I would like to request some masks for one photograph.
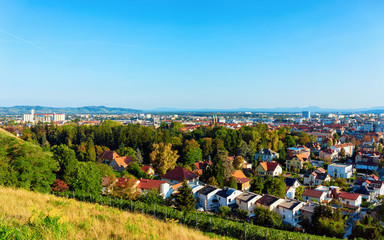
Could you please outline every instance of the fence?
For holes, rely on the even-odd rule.
[[[55,193],[56,196],[71,198],[81,201],[96,203],[113,207],[120,208],[121,210],[144,214],[150,215],[158,219],[166,221],[169,220],[175,220],[182,224],[200,231],[211,232],[222,236],[226,236],[241,239],[266,239],[277,240],[286,239],[299,240],[322,239],[332,239],[325,237],[286,231],[268,228],[230,219],[225,219],[218,216],[206,213],[194,212],[183,212],[171,207],[147,204],[139,201],[134,201],[99,195],[98,197],[88,193],[65,192],[67,193]]]

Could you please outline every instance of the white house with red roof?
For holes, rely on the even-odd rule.
[[[327,194],[326,192],[315,190],[309,189],[305,189],[305,190],[302,195],[304,201],[316,201],[320,203],[324,202],[326,200]]]
[[[343,206],[347,207],[351,207],[356,208],[360,207],[362,202],[362,197],[361,195],[357,193],[341,192],[338,197]]]
[[[144,193],[148,192],[150,190],[157,190],[162,197],[163,195],[163,198],[168,198],[172,193],[172,189],[169,183],[165,181],[160,180],[146,179],[140,179],[136,187],[139,191],[139,192]]]
[[[199,175],[182,167],[177,166],[172,170],[168,172],[160,178],[163,178],[161,179],[168,182],[169,184],[174,185],[180,183],[184,181],[184,178],[187,182],[188,183],[193,183],[197,184],[199,179]]]

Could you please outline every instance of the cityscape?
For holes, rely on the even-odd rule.
[[[384,240],[384,36],[384,2],[379,0],[269,1],[188,1],[158,0],[126,1],[110,0],[56,1],[0,0],[0,177],[0,239],[42,240],[108,239],[147,240],[270,239],[321,240],[325,239]]]

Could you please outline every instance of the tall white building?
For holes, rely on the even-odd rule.
[[[311,117],[310,111],[303,111],[302,113],[302,117],[305,118],[310,119],[308,118],[312,118]]]
[[[30,114],[24,114],[23,117],[23,121],[24,123],[31,122],[29,123],[46,122],[53,122],[51,121],[58,122],[65,121],[65,114],[55,114],[57,113],[49,114],[37,114],[36,115],[35,110],[32,109]]]

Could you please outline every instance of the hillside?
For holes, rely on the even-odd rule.
[[[139,214],[135,214],[100,205],[78,202],[72,199],[59,198],[52,195],[41,194],[19,189],[0,187],[0,239],[176,239],[180,240],[187,239],[219,239],[220,237],[212,235],[208,236],[203,233],[187,228],[176,223],[168,222],[168,223]]]

